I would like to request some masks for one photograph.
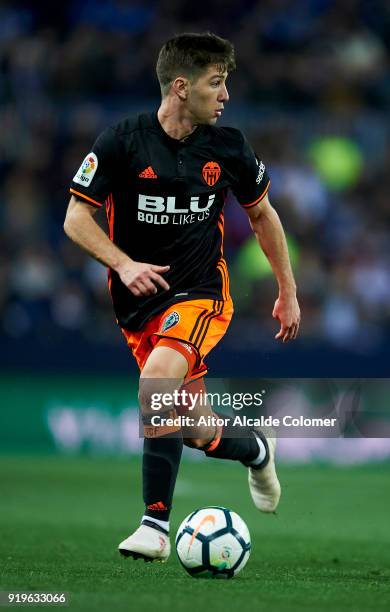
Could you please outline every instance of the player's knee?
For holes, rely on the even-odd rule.
[[[182,441],[184,441],[185,446],[196,449],[201,450],[202,450],[210,443],[210,439],[202,438],[186,438]]]
[[[173,401],[173,392],[180,387],[186,372],[187,363],[182,355],[178,354],[179,359],[175,359],[175,352],[164,347],[163,349],[154,349],[141,372],[138,397],[141,409],[144,414],[149,414],[155,411],[166,411],[175,406],[168,404],[168,396],[172,394],[172,403]]]
[[[176,381],[164,376],[164,369],[155,369],[149,369],[145,376],[142,372],[139,383],[138,396],[139,405],[143,414],[149,414],[165,412],[174,407],[174,391],[181,381]],[[171,402],[168,401],[171,396]]]
[[[140,382],[138,393],[138,398],[140,409],[143,414],[151,414],[158,411],[162,412],[161,411],[162,406],[159,404],[162,403],[158,401],[162,394],[158,390],[158,386],[154,384],[154,380],[148,380],[142,379]]]

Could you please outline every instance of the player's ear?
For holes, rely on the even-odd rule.
[[[172,90],[182,101],[186,100],[188,96],[189,82],[187,78],[183,77],[177,77],[174,81],[172,85]]]

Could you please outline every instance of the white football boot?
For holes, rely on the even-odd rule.
[[[275,464],[275,456],[276,438],[271,437],[267,437],[266,440],[268,444],[269,454],[269,459],[267,464],[264,468],[258,469],[249,467],[248,482],[251,496],[256,507],[261,511],[267,513],[274,513],[278,505],[281,493],[281,487],[276,473]],[[264,436],[263,431],[261,436]]]
[[[171,549],[169,536],[157,529],[141,524],[139,528],[131,535],[119,544],[118,549],[121,554],[126,557],[132,556],[135,560],[140,558],[147,562],[150,561],[158,561],[163,562],[167,560],[170,554]]]

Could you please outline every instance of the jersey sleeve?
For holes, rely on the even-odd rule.
[[[115,133],[112,128],[106,128],[99,136],[95,142],[90,153],[87,154],[78,170],[73,178],[70,188],[70,192],[79,198],[97,207],[101,207],[104,203],[107,197],[112,191],[113,180],[117,154],[116,148]]]
[[[263,162],[258,157],[243,135],[243,146],[241,154],[237,161],[236,180],[235,184],[232,186],[232,190],[238,201],[242,207],[247,208],[254,206],[260,202],[266,194],[270,185],[270,180]]]

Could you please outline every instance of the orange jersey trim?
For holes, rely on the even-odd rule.
[[[109,229],[109,236],[111,240],[113,240],[114,234],[114,201],[112,195],[113,194],[109,194],[106,201],[106,210],[107,218]]]
[[[223,300],[228,300],[230,296],[230,290],[229,277],[226,263],[224,259],[220,259],[217,265],[217,269],[218,269],[221,275],[222,281],[222,294]]]
[[[99,202],[77,191],[72,188],[70,188],[70,192],[80,197],[81,198],[86,200],[90,202],[99,207],[103,206],[101,205],[103,204]]]
[[[229,276],[226,262],[224,258],[224,252],[223,248],[224,244],[224,215],[222,212],[218,222],[218,226],[221,233],[221,257],[217,264],[217,268],[221,274],[222,284],[222,294],[223,300],[228,300],[230,296]]]
[[[109,237],[113,242],[113,233],[114,211],[114,204],[112,194],[109,194],[106,200],[106,214],[109,230]],[[112,275],[111,268],[108,268],[108,286],[111,294],[112,279]]]
[[[270,181],[268,181],[268,183],[265,189],[261,195],[254,201],[250,203],[246,204],[241,204],[242,207],[247,208],[257,205],[264,197],[269,189],[270,185]]]

